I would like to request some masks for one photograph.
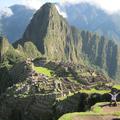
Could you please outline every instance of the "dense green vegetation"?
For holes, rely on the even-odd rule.
[[[8,41],[7,38],[1,37],[0,38],[0,63],[2,64],[6,63],[10,65],[14,65],[16,63],[21,62],[19,61],[24,60],[24,55],[19,51],[15,50],[12,46]]]

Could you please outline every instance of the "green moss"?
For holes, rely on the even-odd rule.
[[[51,76],[52,71],[46,68],[42,67],[34,67],[34,70],[37,72],[45,75],[51,77],[52,75]]]

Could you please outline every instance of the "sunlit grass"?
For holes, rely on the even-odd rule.
[[[80,90],[80,92],[90,94],[96,93],[101,94],[109,93],[111,91],[109,90],[97,90],[93,88],[93,89],[88,90],[82,89],[84,90]]]
[[[114,85],[113,88],[115,88],[119,90],[120,90],[120,85]]]
[[[46,68],[42,67],[34,67],[34,70],[38,73],[39,73],[43,74],[50,77],[53,75],[51,75],[52,71]]]

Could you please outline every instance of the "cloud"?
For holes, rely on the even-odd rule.
[[[21,4],[28,6],[35,9],[39,9],[44,3],[43,1],[39,0],[21,0]]]
[[[56,4],[56,8],[60,15],[61,15],[65,18],[67,18],[67,14],[62,10],[64,9],[62,9],[57,5]]]
[[[13,13],[11,9],[7,7],[4,7],[4,9],[0,9],[0,18],[3,17],[9,17],[13,15]]]
[[[117,11],[120,10],[120,0],[0,0],[0,8],[4,6],[9,6],[15,4],[22,4],[32,8],[38,9],[46,2],[59,2],[61,5],[66,3],[67,2],[73,4],[84,2],[90,2],[88,3],[93,4],[104,9],[105,10],[112,13]],[[60,14],[61,13],[65,15],[65,13],[60,10]]]
[[[39,9],[44,3],[49,2],[55,2],[55,0],[21,0],[21,4],[23,4],[29,6],[30,8]],[[67,14],[57,5],[56,6],[57,11],[58,9],[59,14],[63,16],[65,18],[67,18]]]
[[[90,4],[94,4],[100,7],[109,12],[118,12],[116,11],[120,10],[120,0],[63,0],[59,3],[63,4],[67,2],[73,4],[75,4],[83,2],[89,2]]]
[[[49,2],[55,2],[55,0],[21,0],[21,3],[35,9],[39,9],[44,3]]]

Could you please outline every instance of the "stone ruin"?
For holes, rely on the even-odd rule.
[[[89,102],[95,98],[90,96],[90,95],[79,93],[80,90],[85,87],[86,90],[86,85],[82,85],[76,82],[72,81],[71,81],[66,77],[60,77],[52,76],[54,77],[49,77],[43,74],[38,73],[33,69],[34,65],[31,59],[27,59],[26,61],[22,63],[21,67],[24,66],[24,72],[22,72],[22,75],[26,73],[24,81],[20,81],[20,83],[18,83],[9,88],[5,94],[4,95],[0,97],[0,119],[3,120],[33,120],[37,119],[42,120],[55,120],[55,118],[65,113],[72,112],[76,112],[84,109],[89,106]],[[102,79],[103,81],[107,82],[107,80],[105,77],[93,70],[89,70],[84,66],[80,65],[76,66],[72,64],[69,64],[63,63],[62,62],[62,67],[69,68],[66,70],[73,70],[73,75],[78,75],[80,79],[88,82],[87,86],[93,85],[98,81]],[[88,72],[90,76],[84,76],[80,73],[83,73],[87,71]],[[97,81],[92,81],[93,77]],[[101,97],[99,94],[98,98],[99,96],[101,101]],[[77,74],[74,73],[75,71]]]

